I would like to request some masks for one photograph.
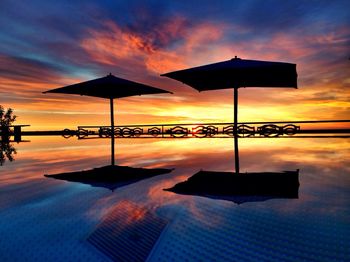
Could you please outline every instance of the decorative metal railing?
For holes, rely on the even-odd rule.
[[[200,138],[223,137],[234,137],[235,134],[234,129],[234,125],[231,123],[211,123],[207,124],[174,124],[152,125],[139,125],[117,126],[114,129],[114,136],[118,138],[137,138],[141,137],[160,138],[176,138],[195,137]],[[290,136],[295,134],[300,130],[300,126],[289,124],[277,125],[272,123],[262,124],[250,124],[240,123],[237,128],[237,137],[250,137],[259,136],[263,137]],[[79,126],[76,134],[79,138],[96,137],[111,137],[112,131],[110,126]],[[71,135],[67,130],[67,136]]]

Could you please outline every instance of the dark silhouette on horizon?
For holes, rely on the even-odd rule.
[[[68,181],[71,182],[77,182],[90,185],[94,187],[103,187],[109,189],[113,191],[118,188],[124,186],[137,182],[141,180],[164,174],[170,173],[173,169],[165,169],[157,168],[153,169],[141,168],[136,168],[125,166],[109,165],[105,166],[81,171],[60,173],[58,174],[44,175],[45,177]]]
[[[185,181],[177,184],[171,188],[163,189],[166,191],[187,195],[195,195],[215,199],[219,199],[231,201],[237,204],[241,204],[247,202],[263,201],[276,198],[293,199],[298,199],[299,181],[299,170],[294,171],[274,172],[248,173],[223,172],[205,171],[200,171],[189,178]]]

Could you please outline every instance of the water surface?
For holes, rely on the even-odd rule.
[[[125,227],[142,218],[143,209],[168,222],[148,257],[149,261],[254,261],[350,261],[350,255],[350,189],[350,139],[339,138],[239,138],[240,173],[294,171],[299,170],[298,198],[275,198],[265,199],[254,197],[240,204],[231,201],[200,196],[178,194],[164,190],[186,180],[201,170],[223,172],[234,172],[233,139],[216,138],[210,139],[116,139],[116,164],[134,167],[174,169],[170,173],[149,178],[112,190],[102,187],[95,187],[85,184],[48,178],[43,175],[83,170],[110,165],[110,141],[106,139],[94,139],[78,140],[74,138],[66,139],[59,137],[27,137],[30,142],[12,143],[17,152],[14,162],[7,161],[0,168],[0,261],[54,261],[63,260],[110,261],[108,256],[86,241],[101,223],[116,207],[123,208],[130,218],[123,222]]]

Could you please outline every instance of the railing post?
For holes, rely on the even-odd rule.
[[[20,142],[21,140],[21,126],[14,126],[14,138],[15,142]]]
[[[110,98],[111,121],[111,165],[114,166],[115,164],[115,153],[114,146],[115,146],[114,139],[115,141],[114,132],[114,109],[113,98]]]
[[[239,169],[240,169],[239,165],[239,161],[238,142],[238,86],[235,86],[234,89],[234,130],[233,128],[234,136],[234,142],[235,160],[235,169],[237,174],[239,173]]]
[[[234,87],[234,135],[237,136],[238,132],[238,87]]]

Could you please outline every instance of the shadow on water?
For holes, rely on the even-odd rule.
[[[299,183],[299,170],[294,171],[274,172],[248,173],[223,172],[205,171],[200,171],[185,181],[177,184],[173,188],[163,189],[166,191],[170,191],[178,194],[193,195],[201,196],[216,199],[228,200],[238,204],[248,202],[263,201],[276,198],[294,199],[298,199]]]
[[[109,166],[100,167],[82,171],[62,173],[49,175],[45,175],[45,177],[49,177],[61,180],[64,180],[72,182],[79,182],[84,184],[88,184],[94,187],[102,187],[107,188],[113,191],[117,188],[137,182],[144,179],[164,174],[170,173],[173,169],[159,169],[135,168],[126,166],[108,165]]]

